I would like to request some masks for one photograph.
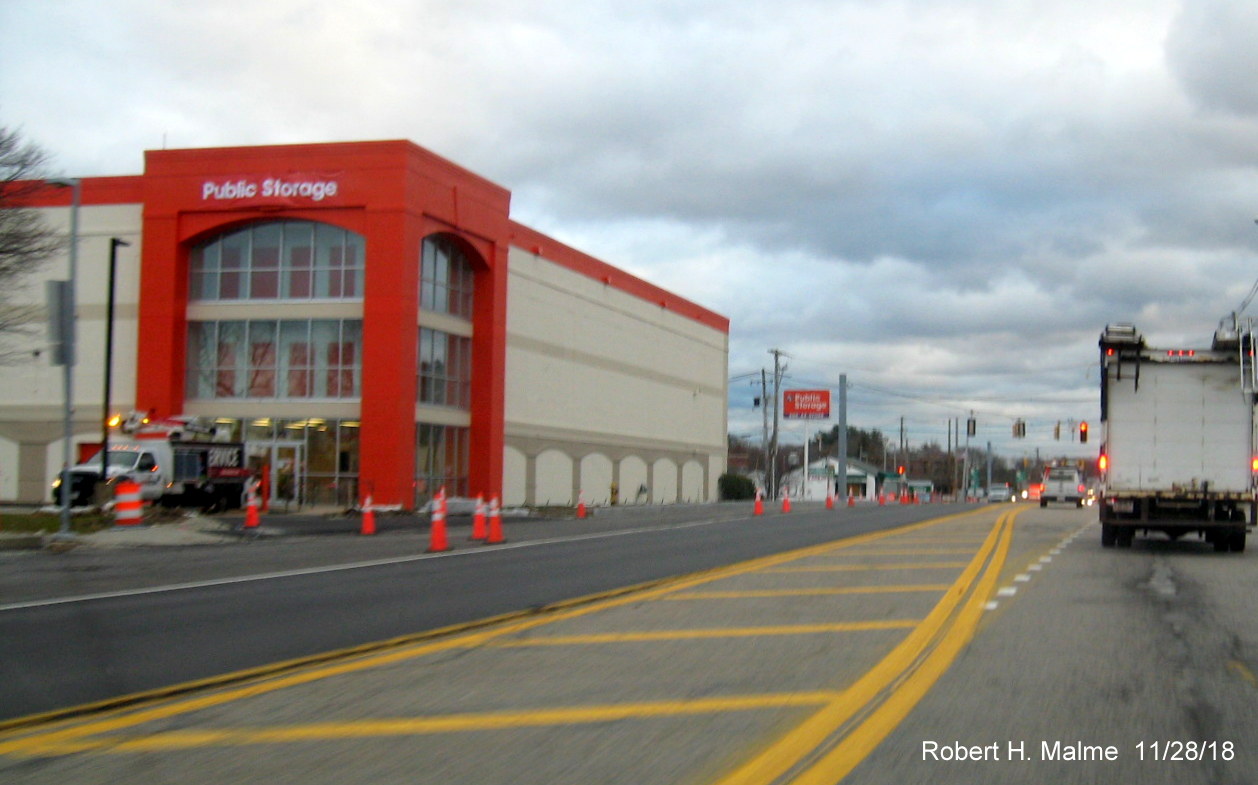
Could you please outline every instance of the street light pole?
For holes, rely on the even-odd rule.
[[[70,221],[69,269],[65,305],[67,312],[65,321],[66,331],[62,338],[64,347],[63,381],[64,391],[63,414],[63,464],[61,478],[61,506],[60,527],[56,539],[72,539],[70,507],[72,494],[70,469],[71,465],[73,392],[73,369],[76,359],[76,294],[79,212],[81,201],[81,180],[76,178],[46,180],[47,184],[59,187],[68,187],[72,189],[72,200]]]
[[[110,242],[109,264],[107,290],[106,339],[104,362],[104,376],[101,459],[101,479],[104,486],[108,487],[109,438],[111,398],[112,366],[115,290],[117,251],[118,247],[129,247],[130,243],[116,237],[111,237]]]

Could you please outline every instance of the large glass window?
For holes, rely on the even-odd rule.
[[[447,496],[467,497],[471,494],[468,486],[470,433],[468,428],[419,423],[416,427],[416,505],[421,506],[429,500],[444,486]]]
[[[470,263],[460,246],[450,236],[434,235],[424,239],[422,247],[420,302],[421,310],[447,313],[467,319],[472,319],[473,293],[473,273]]]
[[[190,299],[194,301],[361,299],[363,295],[365,244],[361,235],[330,225],[307,221],[285,220],[254,224],[216,237],[192,249],[190,260]]]
[[[245,398],[258,399],[359,398],[361,391],[362,320],[315,320],[202,321],[189,323],[186,397],[192,399]]]
[[[420,403],[451,407],[466,410],[470,408],[471,368],[471,339],[428,328],[419,328],[419,341],[418,399]]]
[[[227,433],[232,441],[245,441],[249,443],[255,471],[276,455],[271,448],[279,444],[281,449],[291,445],[300,445],[303,462],[295,476],[302,483],[295,496],[307,505],[334,506],[346,509],[359,503],[359,421],[330,419],[314,417],[295,419],[260,417],[247,420],[219,417],[215,422],[220,433]],[[270,475],[275,476],[277,467],[272,466]]]

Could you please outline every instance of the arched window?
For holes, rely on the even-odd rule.
[[[190,257],[190,301],[320,300],[362,300],[365,242],[361,235],[330,225],[302,220],[282,220],[255,224],[219,235],[193,248]]]

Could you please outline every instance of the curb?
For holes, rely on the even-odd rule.
[[[43,546],[43,535],[39,534],[10,534],[0,533],[0,551],[41,549]]]

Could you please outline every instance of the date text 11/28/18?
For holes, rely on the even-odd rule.
[[[1235,756],[1234,744],[1230,741],[1219,742],[1213,741],[1140,741],[1136,746],[1141,760],[1162,761],[1232,761]]]

